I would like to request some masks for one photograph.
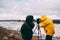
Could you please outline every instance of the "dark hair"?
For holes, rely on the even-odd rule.
[[[33,16],[32,15],[28,15],[26,18],[26,22],[28,23],[33,21]]]

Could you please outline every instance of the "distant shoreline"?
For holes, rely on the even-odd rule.
[[[25,22],[25,20],[0,20],[0,22]],[[54,23],[60,24],[60,20],[53,20],[53,24]],[[33,21],[36,22],[36,20]]]

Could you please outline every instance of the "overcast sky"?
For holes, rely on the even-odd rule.
[[[60,15],[60,0],[0,0],[0,19],[25,19],[23,18],[27,15],[34,15],[35,17],[38,16],[45,15],[49,15],[47,16],[52,15],[53,17],[56,16],[54,17],[59,17]]]

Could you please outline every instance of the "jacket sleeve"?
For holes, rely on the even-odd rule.
[[[21,34],[26,34],[27,30],[27,25],[28,24],[24,23],[21,28]]]
[[[41,27],[47,27],[45,26],[49,25],[50,21],[48,20],[42,22],[38,25]]]

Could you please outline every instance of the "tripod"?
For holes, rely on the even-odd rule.
[[[34,31],[35,32],[38,27],[38,40],[40,40],[40,36],[42,38],[41,30],[38,24],[37,25]]]
[[[38,26],[38,40],[39,40],[40,37],[42,38],[41,30],[38,24],[40,23],[40,19],[37,19],[37,25],[34,31],[34,33]],[[39,35],[40,33],[40,36]]]

